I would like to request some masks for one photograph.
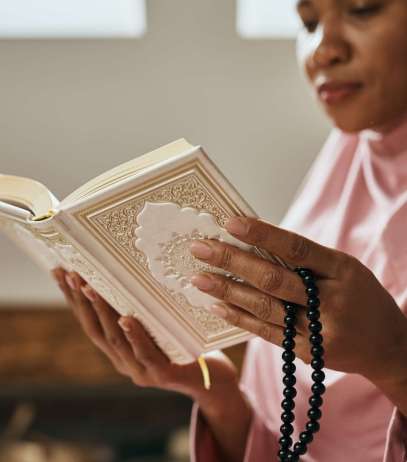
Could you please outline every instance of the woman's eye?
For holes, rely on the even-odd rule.
[[[382,6],[379,4],[372,4],[374,5],[369,5],[358,7],[352,8],[350,11],[351,14],[358,17],[366,17],[371,16],[379,12]]]
[[[303,21],[304,26],[306,30],[310,33],[314,32],[317,29],[318,25],[318,21],[314,21],[316,20],[312,21]]]

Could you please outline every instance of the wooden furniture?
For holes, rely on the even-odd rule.
[[[166,446],[175,429],[188,429],[192,402],[189,398],[180,394],[157,389],[136,387],[130,380],[119,375],[107,359],[82,332],[71,311],[63,307],[19,307],[0,308],[0,438],[10,426],[11,417],[21,407],[32,416],[25,429],[20,429],[21,434],[13,435],[20,440],[62,442],[77,445],[86,444],[103,445],[111,448],[120,460],[141,459],[157,456],[157,460],[167,460]],[[242,362],[244,345],[239,345],[225,351],[239,368]]]

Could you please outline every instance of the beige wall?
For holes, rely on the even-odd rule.
[[[276,223],[281,219],[304,174],[318,151],[328,131],[328,125],[316,106],[297,70],[294,41],[249,41],[240,39],[235,33],[235,0],[148,0],[148,33],[141,40],[94,40],[0,41],[0,172],[33,177],[43,182],[61,199],[87,179],[113,166],[180,137],[185,137],[194,144],[202,144],[260,215]],[[61,299],[53,282],[4,238],[0,236],[0,302],[48,302]]]

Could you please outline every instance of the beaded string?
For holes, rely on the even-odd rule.
[[[278,452],[278,457],[281,462],[299,461],[301,456],[307,452],[307,445],[313,441],[313,435],[320,430],[319,420],[322,414],[320,408],[323,402],[321,395],[326,391],[323,383],[325,376],[323,371],[324,363],[323,357],[324,351],[322,344],[324,339],[320,333],[322,329],[319,307],[320,303],[318,296],[319,290],[315,283],[315,277],[311,270],[299,267],[294,270],[301,278],[305,286],[305,291],[308,297],[307,304],[307,318],[309,322],[308,326],[310,333],[309,339],[311,346],[311,353],[312,357],[311,366],[314,370],[312,374],[313,384],[311,388],[312,394],[309,400],[310,408],[307,414],[309,418],[304,431],[300,433],[298,442],[291,448],[293,442],[291,436],[294,430],[292,423],[295,418],[293,411],[295,406],[294,399],[297,393],[295,387],[296,380],[295,375],[296,368],[294,362],[296,355],[294,354],[297,316],[298,305],[284,301],[285,317],[285,323],[282,358],[284,362],[282,369],[284,373],[283,382],[285,386],[283,393],[285,398],[281,404],[283,411],[281,415],[282,424],[280,430],[282,435],[279,440],[280,448]]]

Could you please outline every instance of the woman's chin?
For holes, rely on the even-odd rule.
[[[327,114],[334,126],[347,133],[355,133],[367,129],[371,129],[381,125],[380,117],[376,117],[372,114],[369,114],[368,111],[361,111],[362,105],[356,105],[358,106],[343,108],[324,108]]]
[[[399,117],[389,118],[384,118],[370,116],[368,117],[364,117],[358,116],[353,112],[346,115],[342,114],[339,117],[336,113],[335,115],[329,114],[328,115],[333,125],[342,131],[350,134],[359,132],[363,130],[371,129],[385,132],[392,128],[392,126],[396,126],[399,119]]]
[[[365,98],[356,98],[352,100],[345,101],[339,104],[325,104],[320,101],[326,114],[334,126],[347,133],[354,133],[369,129],[374,129],[380,131],[386,131],[386,127],[391,127],[397,124],[400,119],[407,117],[407,106],[406,102],[401,101],[398,107],[389,107],[371,99]]]
[[[334,118],[330,117],[335,127],[339,128],[342,131],[348,133],[356,133],[366,129],[372,128],[376,125],[373,123],[369,123],[366,121],[352,121],[348,119]]]

